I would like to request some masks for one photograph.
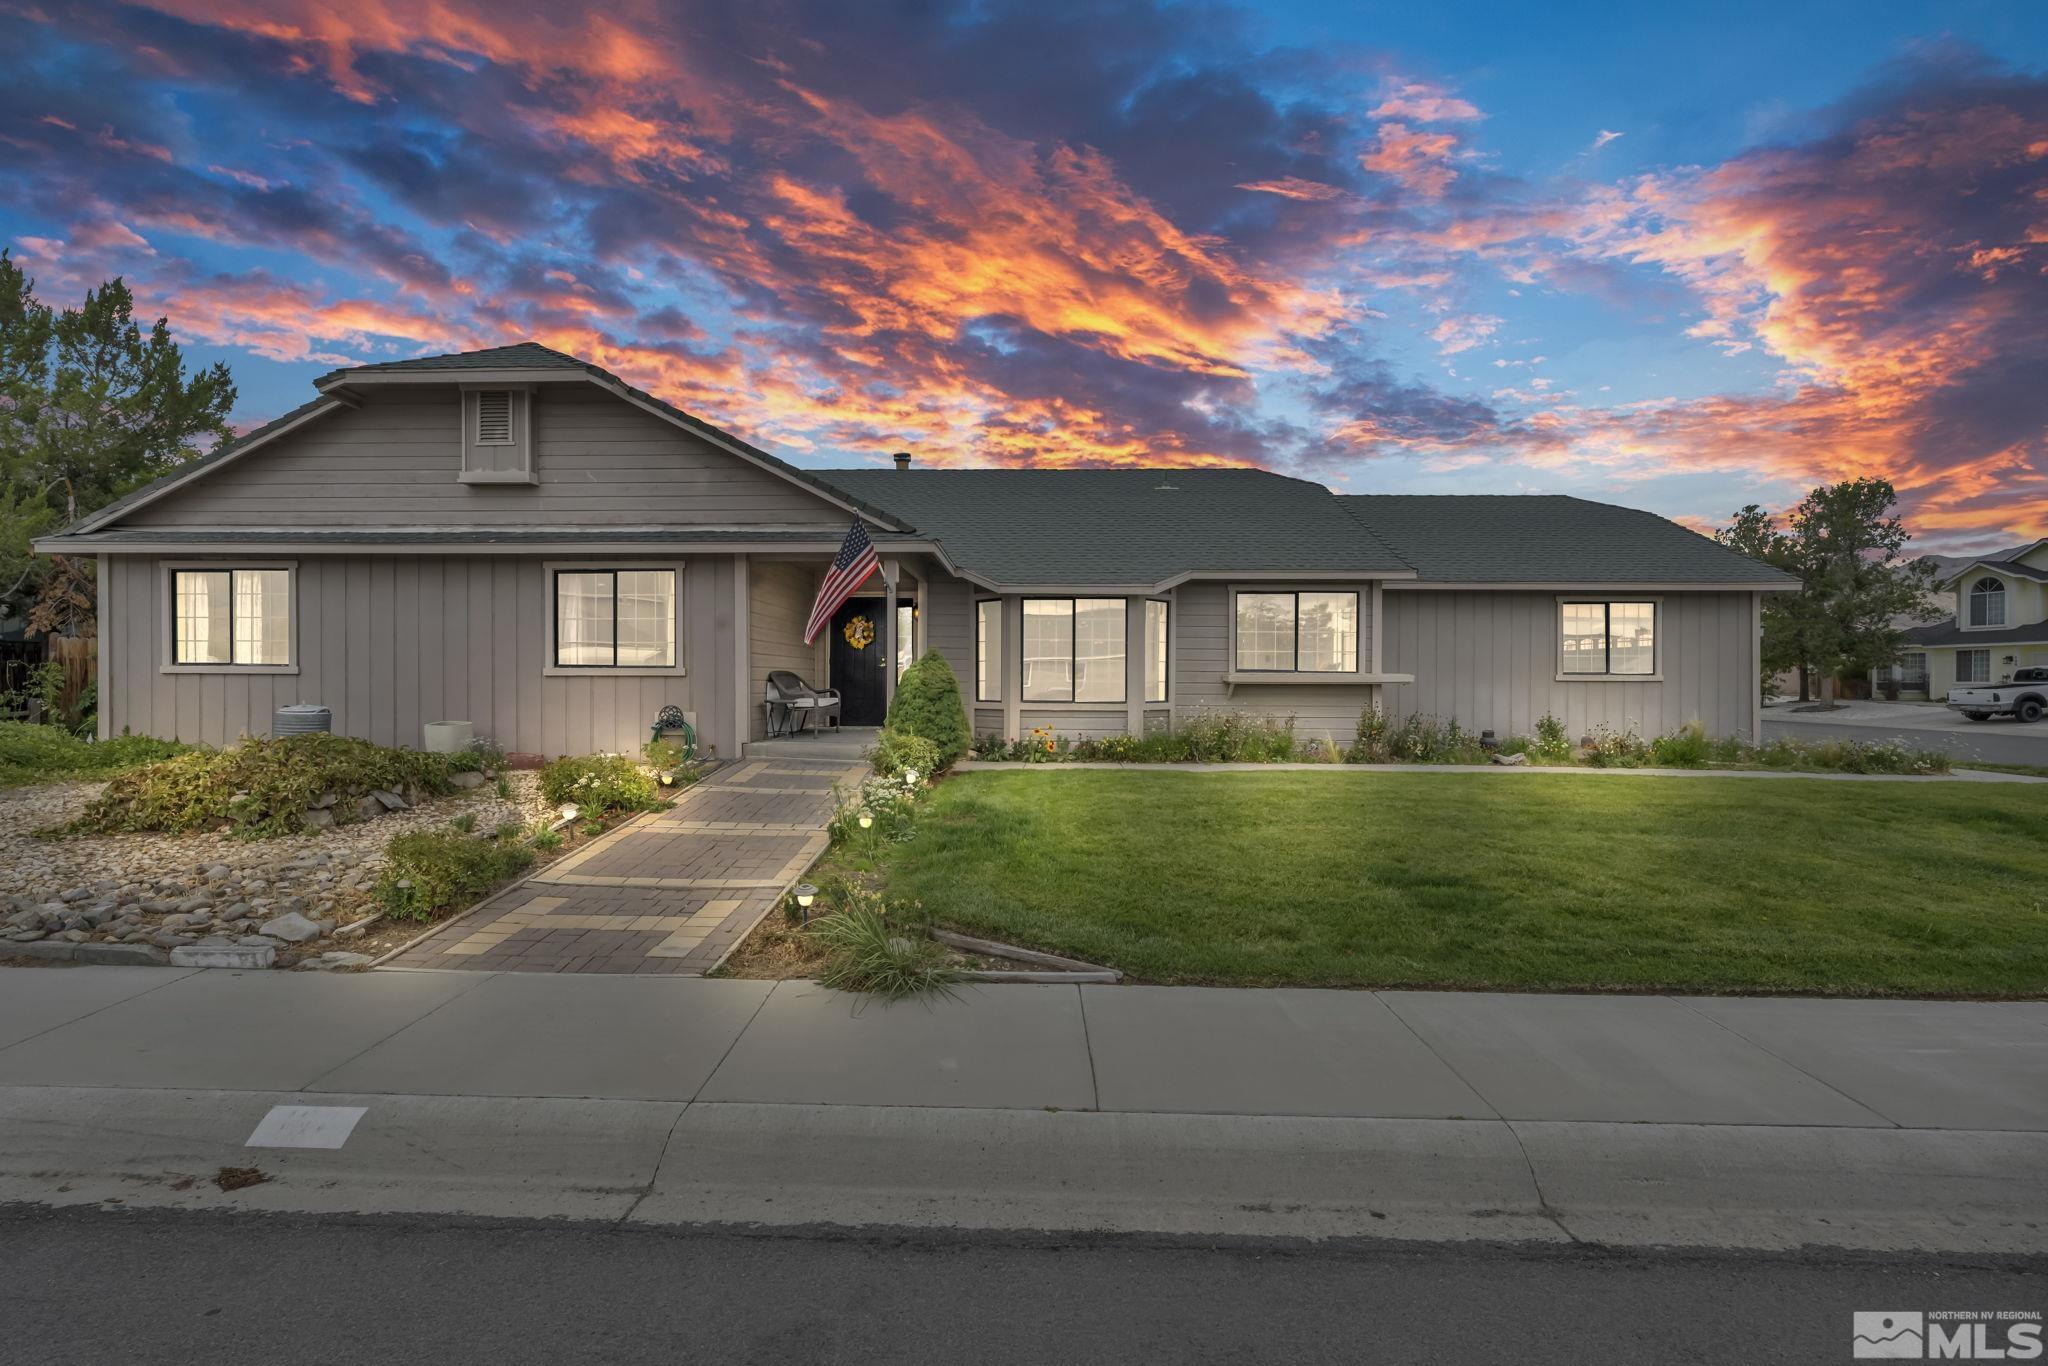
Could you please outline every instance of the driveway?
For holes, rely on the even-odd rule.
[[[1766,709],[1764,716],[1764,738],[1818,742],[1833,738],[1849,738],[1869,742],[1893,742],[1915,748],[1943,752],[1962,762],[2048,766],[2048,722],[2025,724],[2004,717],[1975,723],[1937,703],[1856,701],[1843,704],[1841,710],[1823,713],[1796,713],[1788,703]]]
[[[388,967],[699,976],[717,966],[827,847],[826,829],[839,800],[834,789],[858,785],[865,763],[752,759],[718,770],[681,794],[670,809],[638,817],[487,901],[389,962]]]

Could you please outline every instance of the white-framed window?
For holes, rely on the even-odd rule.
[[[1997,577],[1985,576],[1973,582],[1968,593],[1967,622],[1971,628],[1986,628],[2001,627],[2007,624],[2007,591],[2005,583]]]
[[[1961,684],[1989,683],[1991,679],[1991,651],[1987,648],[1958,650],[1956,657],[1956,683]]]
[[[550,671],[568,672],[607,670],[653,672],[680,672],[680,574],[675,566],[611,566],[549,565],[551,611]]]
[[[223,564],[166,564],[167,620],[166,668],[177,670],[252,670],[289,671],[295,667],[294,598],[296,570],[292,564],[227,565]]]
[[[1169,603],[1162,600],[1147,600],[1145,604],[1145,702],[1166,702],[1169,698]]]
[[[1003,700],[1001,676],[1002,662],[1003,602],[999,599],[983,599],[976,602],[976,701],[997,702]]]
[[[1120,598],[1026,598],[1022,604],[1023,673],[1021,699],[1028,702],[1054,701],[1120,703],[1126,698],[1125,601]]]
[[[1651,678],[1658,675],[1657,634],[1658,603],[1653,600],[1560,600],[1559,675],[1569,678]]]
[[[1359,594],[1354,591],[1260,591],[1238,591],[1235,603],[1235,669],[1240,672],[1355,673],[1358,669],[1359,643]]]

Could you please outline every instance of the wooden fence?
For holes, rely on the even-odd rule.
[[[51,636],[46,641],[49,659],[63,665],[65,672],[62,707],[66,716],[76,715],[80,696],[84,689],[98,677],[98,640],[94,638]]]

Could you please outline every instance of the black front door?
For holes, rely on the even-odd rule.
[[[885,673],[884,608],[881,600],[855,598],[841,605],[830,625],[830,685],[841,692],[841,724],[851,726],[881,726],[886,716]],[[850,627],[854,638],[865,642],[857,646],[849,638]]]

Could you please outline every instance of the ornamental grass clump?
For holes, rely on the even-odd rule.
[[[830,953],[819,983],[834,989],[867,993],[889,1001],[927,994],[953,998],[959,973],[949,965],[944,947],[920,933],[893,922],[885,902],[870,892],[851,893],[843,908],[812,923],[809,931]]]
[[[468,905],[497,886],[524,872],[535,860],[531,849],[516,841],[477,836],[454,828],[398,835],[387,844],[385,865],[372,891],[372,896],[393,918],[423,920]]]
[[[408,802],[452,791],[454,773],[478,767],[480,761],[470,755],[442,755],[386,747],[345,736],[321,733],[270,739],[253,737],[223,750],[195,749],[116,777],[73,827],[73,831],[188,831],[228,829],[248,838],[267,838],[303,832],[309,809],[328,810],[337,824],[356,820],[359,800],[381,790]]]

